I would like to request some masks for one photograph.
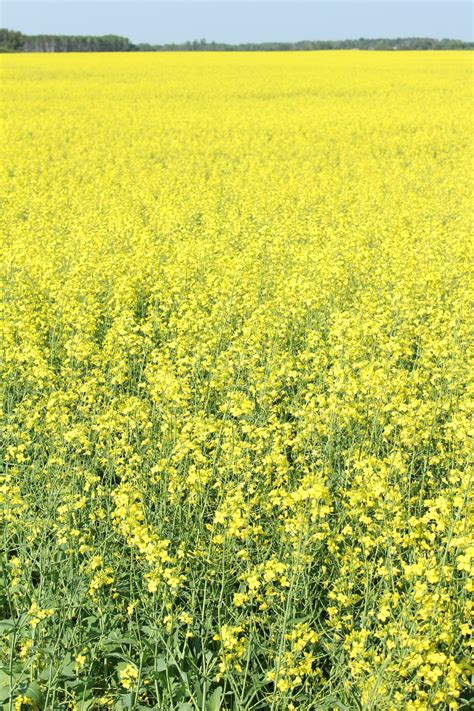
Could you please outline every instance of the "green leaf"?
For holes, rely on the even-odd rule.
[[[202,689],[201,684],[198,679],[195,679],[194,684],[194,691],[199,708],[202,708],[203,704],[203,693]]]
[[[128,636],[121,635],[118,631],[112,631],[108,636],[101,640],[101,644],[106,645],[113,645],[117,646],[126,645],[131,645],[136,646],[138,641]]]
[[[87,680],[76,678],[72,680],[65,680],[64,683],[65,688],[69,689],[74,691],[77,698],[85,701],[92,697],[93,693],[91,687],[95,683],[91,680]]]
[[[0,668],[0,704],[5,703],[10,696],[11,691],[11,687],[12,677]]]
[[[119,662],[116,666],[116,671],[118,672],[122,671],[128,667],[130,663],[126,660]],[[119,655],[109,655],[113,657],[114,657]],[[117,658],[119,658],[123,659],[123,656],[121,656]]]
[[[2,705],[2,709],[4,704],[6,709],[8,705],[6,705],[10,698],[10,689],[5,687],[0,687],[0,705]]]
[[[88,711],[93,708],[93,707],[95,703],[95,699],[92,697],[89,698],[88,695],[82,699],[78,700],[76,700],[76,705],[77,711]]]
[[[123,695],[121,698],[123,709],[131,709],[133,706],[135,698],[135,693],[131,692],[128,693]]]
[[[159,672],[166,671],[168,667],[168,663],[164,657],[159,657],[155,660],[154,665],[155,669],[154,670]]]
[[[60,676],[68,678],[75,678],[76,676],[75,666],[75,662],[72,658],[68,652],[64,658],[62,664],[60,668]]]
[[[328,710],[336,708],[340,711],[350,711],[349,707],[344,704],[335,696],[330,696],[325,699],[325,702],[323,708]]]
[[[155,636],[157,631],[156,628],[152,628],[152,627],[148,625],[144,625],[139,629],[148,636]]]
[[[44,709],[44,698],[42,690],[36,681],[31,682],[23,693],[27,697],[33,701],[40,709]]]
[[[221,701],[223,692],[223,688],[220,686],[214,690],[207,703],[207,711],[219,711],[221,707]]]
[[[15,621],[12,619],[5,619],[0,621],[0,632],[6,632],[10,631],[14,629],[16,625]]]

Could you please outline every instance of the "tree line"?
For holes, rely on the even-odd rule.
[[[143,51],[148,52],[171,51],[298,51],[351,49],[366,50],[461,50],[474,49],[474,42],[466,42],[454,39],[413,38],[397,38],[361,39],[328,41],[318,40],[313,41],[249,43],[235,44],[209,42],[204,39],[177,43],[159,45],[144,43],[134,44],[127,38],[112,34],[103,36],[63,35],[44,34],[40,35],[26,35],[20,32],[7,29],[0,29],[0,52],[130,52]]]
[[[115,35],[93,36],[55,35],[51,34],[33,35],[26,35],[20,32],[6,29],[0,29],[0,51],[5,52],[101,52],[132,51],[134,47],[127,38]]]

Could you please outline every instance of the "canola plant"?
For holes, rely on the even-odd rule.
[[[3,56],[0,357],[2,397],[0,612],[0,703],[9,711],[125,709],[269,711],[337,709],[387,711],[468,708],[469,698],[473,519],[468,510],[473,397],[472,316],[472,54],[463,52],[297,52]]]

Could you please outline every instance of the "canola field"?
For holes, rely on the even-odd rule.
[[[0,705],[9,711],[44,710],[276,711],[468,709],[473,540],[468,508],[473,395],[472,318],[472,55],[467,52],[301,52],[3,56],[0,361],[3,403],[0,505]]]

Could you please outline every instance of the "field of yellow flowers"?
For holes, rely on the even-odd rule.
[[[66,710],[255,711],[468,709],[472,522],[466,505],[471,487],[469,464],[473,391],[470,324],[472,205],[472,56],[468,53],[302,53],[7,55],[1,60],[5,99],[2,110],[1,311],[2,462],[0,497],[0,706],[11,711]]]

